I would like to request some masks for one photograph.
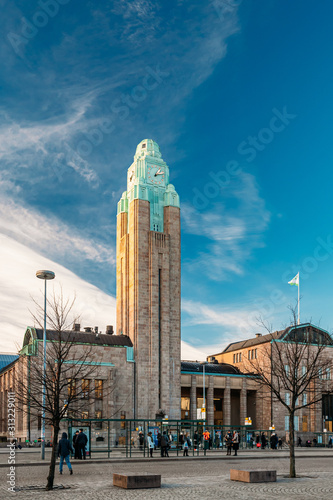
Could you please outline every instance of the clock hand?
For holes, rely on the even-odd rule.
[[[163,175],[164,173],[164,171],[160,171],[160,168],[155,174],[155,176],[159,175]]]

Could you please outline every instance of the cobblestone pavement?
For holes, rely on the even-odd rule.
[[[297,460],[297,472],[302,477],[292,480],[285,477],[288,473],[289,462],[287,458],[260,460],[252,459],[240,461],[236,458],[225,460],[206,460],[186,461],[187,458],[172,462],[150,461],[123,464],[91,463],[73,464],[74,473],[71,477],[65,465],[62,477],[57,471],[55,485],[71,486],[70,489],[50,491],[18,491],[15,495],[20,499],[34,499],[38,500],[51,499],[77,500],[132,499],[158,499],[167,500],[188,499],[195,500],[228,498],[228,499],[246,499],[251,498],[267,500],[269,498],[298,499],[302,500],[309,499],[325,500],[333,498],[333,457],[312,459],[301,458]],[[112,486],[112,472],[154,472],[162,475],[162,489],[124,490]],[[231,482],[229,478],[230,468],[246,469],[277,470],[278,476],[278,483],[251,484]],[[45,484],[48,468],[44,466],[33,466],[17,467],[16,486],[21,487]],[[8,470],[3,467],[0,471],[0,499],[9,499],[13,493],[8,492],[5,483]]]

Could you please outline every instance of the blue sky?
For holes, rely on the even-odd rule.
[[[206,353],[218,350],[228,342],[249,336],[259,329],[255,318],[261,315],[278,329],[289,322],[288,305],[295,303],[297,289],[286,284],[300,269],[301,281],[301,320],[310,320],[331,331],[333,323],[330,288],[333,275],[333,249],[331,197],[332,175],[331,120],[333,108],[332,83],[333,2],[271,0],[172,1],[105,1],[101,3],[74,0],[2,2],[0,56],[2,61],[0,123],[0,233],[3,237],[0,282],[1,297],[12,297],[11,314],[27,323],[27,303],[15,299],[17,289],[9,271],[33,251],[37,263],[47,259],[59,267],[58,282],[63,268],[110,296],[110,317],[114,316],[116,204],[126,185],[126,172],[139,141],[152,137],[159,145],[182,203],[182,340]],[[64,279],[67,294],[72,294],[70,280]],[[80,284],[72,282],[80,301]]]

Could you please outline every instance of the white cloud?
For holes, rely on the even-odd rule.
[[[43,302],[43,283],[36,278],[35,274],[38,269],[50,269],[56,273],[56,279],[48,284],[49,293],[59,291],[60,283],[66,296],[73,297],[75,293],[77,297],[75,309],[77,313],[81,315],[81,324],[88,326],[98,326],[103,331],[108,323],[115,325],[116,306],[115,298],[103,292],[91,284],[81,279],[69,270],[19,243],[7,236],[0,234],[0,260],[1,264],[0,287],[0,351],[13,352],[17,341],[21,346],[26,326],[31,325],[32,321],[29,311],[33,306],[31,296]]]
[[[213,280],[227,279],[230,274],[242,275],[244,262],[250,258],[253,250],[263,246],[262,234],[268,226],[270,215],[265,206],[264,200],[260,197],[254,176],[243,172],[229,184],[228,189],[221,193],[222,202],[217,200],[209,210],[201,211],[188,204],[182,204],[182,214],[183,228],[187,233],[192,234],[201,238],[198,244],[203,250],[199,251],[197,257],[185,263],[186,269],[192,272],[204,271],[209,278]],[[230,201],[237,207],[228,206]]]

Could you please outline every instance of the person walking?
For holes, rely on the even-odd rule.
[[[139,446],[141,451],[143,450],[144,442],[144,436],[142,431],[140,431],[139,434]]]
[[[261,439],[262,450],[263,448],[264,450],[267,444],[267,441],[266,436],[264,432],[262,432]]]
[[[86,445],[88,441],[88,439],[86,435],[84,434],[83,429],[80,429],[76,442],[76,443],[78,447],[78,451],[79,459],[86,459]]]
[[[78,429],[74,434],[72,442],[73,440],[74,455],[74,459],[79,459],[79,447],[77,443],[77,440],[79,433]]]
[[[169,457],[168,452],[168,444],[169,440],[166,431],[163,431],[163,433],[161,437],[161,457]]]
[[[60,457],[59,469],[59,473],[62,474],[63,470],[63,464],[64,460],[65,460],[71,475],[73,474],[72,465],[71,467],[70,458],[70,452],[74,453],[72,446],[67,438],[67,433],[63,431],[62,436],[63,437],[59,440],[58,447],[58,457]]]
[[[232,443],[232,436],[231,431],[230,431],[226,433],[225,437],[225,441],[227,449],[227,456],[230,455],[231,455]]]
[[[183,454],[184,458],[186,456],[188,457],[189,456],[188,453],[189,446],[188,441],[186,437],[186,435],[183,443]]]
[[[238,430],[235,430],[233,436],[232,441],[234,452],[234,456],[237,456],[237,452],[239,448],[239,435],[237,431]]]
[[[197,451],[198,446],[198,442],[199,438],[197,430],[195,430],[193,437],[194,452],[195,451]]]
[[[152,459],[153,455],[154,445],[154,441],[152,436],[152,432],[148,432],[147,439],[147,444],[149,451],[149,455]]]

